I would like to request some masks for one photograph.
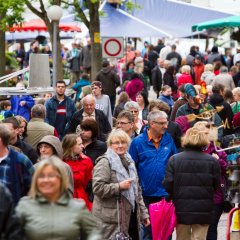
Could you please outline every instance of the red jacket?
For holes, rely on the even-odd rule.
[[[92,208],[92,204],[93,203],[88,200],[88,195],[86,191],[87,186],[90,180],[91,182],[92,178],[92,174],[93,168],[92,160],[88,157],[83,154],[81,154],[78,159],[72,159],[70,158],[64,159],[64,162],[68,164],[71,168],[73,173],[74,183],[74,193],[73,197],[78,199],[82,199],[85,201],[86,205],[90,211]]]
[[[202,63],[198,65],[194,65],[195,80],[195,84],[197,85],[201,85],[201,76],[204,71],[204,64]]]
[[[185,73],[181,73],[183,74],[178,78],[178,87],[179,87],[184,84],[190,83],[190,84],[194,85],[194,82],[190,74]]]

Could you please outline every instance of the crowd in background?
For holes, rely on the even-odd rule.
[[[224,192],[221,186],[226,184],[226,171],[229,164],[225,151],[219,152],[224,136],[239,132],[240,126],[240,48],[234,56],[220,54],[215,45],[209,53],[201,53],[197,46],[192,46],[186,58],[182,57],[175,44],[169,46],[159,39],[157,47],[145,42],[142,51],[134,50],[129,42],[126,48],[125,55],[115,66],[107,60],[103,60],[101,69],[95,77],[90,77],[91,66],[90,55],[91,43],[89,38],[86,46],[79,50],[76,44],[72,43],[72,49],[64,53],[71,73],[71,84],[67,86],[64,81],[57,81],[54,94],[47,93],[40,99],[35,99],[31,96],[17,95],[1,102],[0,122],[0,233],[7,239],[52,239],[113,239],[119,231],[135,240],[140,239],[152,239],[151,226],[148,209],[150,204],[155,203],[165,198],[174,202],[177,216],[177,240],[186,239],[217,240],[217,226],[223,210]],[[20,49],[17,58],[22,67],[26,63],[30,53],[37,49],[35,41],[22,59]],[[66,96],[66,87],[72,88],[75,92],[75,96]],[[214,129],[217,147],[210,136]],[[150,90],[151,86],[156,94],[154,99]]]

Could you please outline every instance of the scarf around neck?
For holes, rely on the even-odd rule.
[[[135,166],[135,164],[131,157],[129,153],[127,153],[123,156],[129,164],[128,167],[129,174],[123,165],[121,159],[118,154],[114,152],[111,148],[108,148],[107,152],[106,153],[110,166],[110,168],[116,172],[116,176],[119,183],[123,181],[131,178],[133,180],[130,189],[122,191],[121,190],[121,194],[129,201],[134,211],[135,207],[135,202],[137,195],[138,197],[137,177],[137,172]]]

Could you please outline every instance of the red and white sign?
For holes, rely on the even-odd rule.
[[[103,58],[121,58],[123,57],[124,43],[124,39],[121,37],[111,38],[107,37],[109,38],[102,38],[102,52]]]

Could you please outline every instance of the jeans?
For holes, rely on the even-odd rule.
[[[214,214],[212,223],[209,226],[207,235],[206,240],[217,240],[217,229],[219,220],[223,211],[223,203],[219,203],[221,204],[215,204],[214,209]]]
[[[109,96],[110,101],[111,105],[112,114],[113,114],[115,106],[116,99],[116,95],[114,96]]]
[[[162,197],[153,197],[143,196],[143,198],[145,205],[149,212],[149,205],[153,203],[155,203],[160,201],[165,197],[160,196]],[[143,240],[152,240],[152,238],[151,225],[147,227],[143,226]]]

